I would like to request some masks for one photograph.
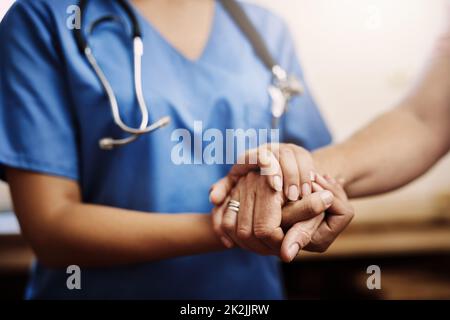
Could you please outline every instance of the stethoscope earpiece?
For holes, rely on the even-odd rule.
[[[100,149],[105,150],[112,150],[114,147],[114,143],[112,138],[108,137],[107,138],[103,138],[99,140],[99,145]]]
[[[142,133],[137,133],[133,134],[128,137],[121,139],[114,139],[110,137],[106,137],[99,140],[99,147],[103,150],[112,150],[117,147],[123,146],[132,142],[136,140],[140,135],[145,134],[164,127],[170,123],[171,119],[169,116],[165,116],[154,123],[145,129],[144,128]]]

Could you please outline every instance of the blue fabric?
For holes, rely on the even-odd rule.
[[[168,127],[142,137],[131,145],[111,151],[100,151],[97,141],[104,136],[123,137],[112,121],[108,102],[92,70],[78,51],[71,31],[66,27],[66,10],[73,0],[18,0],[0,25],[0,175],[3,179],[6,166],[64,177],[79,181],[84,202],[149,212],[210,212],[212,206],[208,201],[208,188],[228,172],[230,165],[175,165],[170,157],[174,142],[169,139],[175,128],[184,128],[192,132],[195,119],[203,122],[204,129],[216,128],[224,132],[226,128],[271,128],[270,106],[267,89],[271,75],[255,55],[250,45],[219,3],[216,7],[213,27],[205,50],[197,61],[188,60],[170,45],[142,16],[138,15],[143,31],[145,51],[143,59],[144,90],[152,121],[169,114],[173,120]],[[30,298],[119,298],[278,299],[284,297],[278,260],[237,249],[224,252],[198,255],[130,266],[95,269],[82,268],[82,290],[67,290],[65,269],[45,268],[37,262],[33,268],[26,296]],[[129,38],[116,24],[103,24],[89,40],[117,95],[123,117],[129,124],[138,125],[140,118],[134,97]],[[308,91],[293,102],[283,123],[283,139],[314,149],[330,142],[330,135]],[[244,4],[245,9],[265,39],[271,51],[282,66],[303,78],[290,35],[282,20],[258,6]],[[86,23],[111,12],[127,17],[113,1],[89,1]]]

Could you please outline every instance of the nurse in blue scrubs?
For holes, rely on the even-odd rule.
[[[122,133],[112,120],[108,101],[92,69],[77,48],[73,35],[66,23],[68,7],[73,4],[73,0],[17,0],[0,25],[0,175],[10,185],[14,206],[24,234],[37,255],[26,294],[27,298],[93,298],[280,299],[283,295],[278,259],[238,249],[225,250],[212,228],[208,192],[210,186],[228,173],[229,165],[177,165],[171,158],[173,143],[170,133],[179,128],[188,130],[194,137],[194,122],[201,121],[204,129],[215,128],[224,133],[227,128],[266,129],[271,127],[270,101],[267,90],[272,76],[255,54],[250,44],[219,2],[207,0],[159,1],[129,0],[142,28],[145,51],[143,58],[143,89],[152,122],[168,115],[172,120],[169,126],[142,137],[127,146],[108,151],[99,149],[98,140],[105,136],[122,137]],[[116,24],[105,23],[92,34],[89,41],[117,96],[122,116],[127,123],[139,126],[140,116],[134,94],[131,51],[128,35]],[[293,101],[281,125],[283,141],[295,143],[311,150],[330,143],[330,135],[307,89],[305,94]],[[280,18],[257,6],[243,3],[243,7],[281,66],[303,80],[303,75],[287,27]],[[114,0],[91,0],[85,16],[87,22],[111,12],[128,19]],[[81,266],[81,290],[68,290],[66,268],[73,264]]]

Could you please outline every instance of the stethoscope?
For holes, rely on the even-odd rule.
[[[117,138],[105,137],[99,140],[100,149],[108,150],[131,143],[140,136],[152,132],[169,124],[170,117],[164,117],[149,125],[149,110],[146,105],[142,89],[142,57],[144,50],[141,29],[136,15],[127,0],[116,0],[126,13],[131,23],[131,35],[133,46],[133,67],[135,93],[142,119],[139,128],[134,128],[129,126],[122,120],[117,99],[110,83],[98,63],[89,44],[86,36],[82,30],[84,20],[83,15],[87,6],[88,0],[79,0],[81,27],[74,29],[75,40],[80,51],[86,58],[95,73],[107,96],[114,122],[120,129],[129,134],[126,138]],[[243,33],[248,39],[257,55],[272,74],[272,81],[268,88],[269,95],[271,99],[272,128],[277,128],[281,117],[285,112],[292,97],[303,94],[303,86],[295,76],[287,74],[285,70],[276,63],[258,32],[240,5],[234,0],[220,0],[224,7]],[[107,15],[92,22],[87,31],[89,37],[99,25],[105,22],[118,22],[126,26],[121,17],[114,15]]]

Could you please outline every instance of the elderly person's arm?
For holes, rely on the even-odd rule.
[[[417,84],[397,107],[379,117],[343,143],[322,149],[311,154],[302,148],[292,145],[275,146],[274,153],[278,158],[283,178],[285,195],[289,198],[289,186],[293,177],[298,177],[300,172],[315,170],[340,178],[345,184],[346,189],[351,197],[355,197],[385,192],[399,187],[418,177],[429,169],[449,150],[450,144],[450,25],[448,30],[439,37],[425,69]],[[225,179],[216,184],[212,190],[211,198],[214,203],[220,203],[239,177],[254,169],[254,165],[236,165]]]
[[[343,143],[338,145],[325,148],[314,153],[313,157],[318,168],[330,174],[343,178],[349,196],[356,197],[386,192],[402,186],[415,179],[434,165],[450,148],[450,31],[439,39],[422,77],[408,96],[402,101],[398,107],[384,114]]]
[[[350,196],[355,197],[386,192],[404,185],[421,175],[434,165],[450,149],[450,24],[449,29],[438,40],[426,69],[414,89],[397,107],[381,116],[366,127],[362,129],[344,143],[319,150],[311,155],[305,149],[292,145],[281,145],[271,146],[278,158],[283,178],[285,195],[289,199],[289,187],[292,183],[292,177],[298,177],[301,170],[315,168],[318,172],[325,173],[338,178]],[[213,187],[210,198],[214,204],[222,203],[239,177],[254,169],[252,165],[236,165],[227,176]],[[342,216],[331,225],[327,225],[327,236],[316,235],[316,243],[323,241],[322,245],[311,247],[312,251],[323,251],[345,227],[353,214],[352,210],[346,210],[347,218]],[[306,197],[302,194],[303,208],[320,208],[320,197]],[[309,216],[298,211],[298,219]],[[259,221],[258,227],[270,224]],[[259,213],[260,218],[271,214]],[[265,188],[264,184],[259,188]]]

